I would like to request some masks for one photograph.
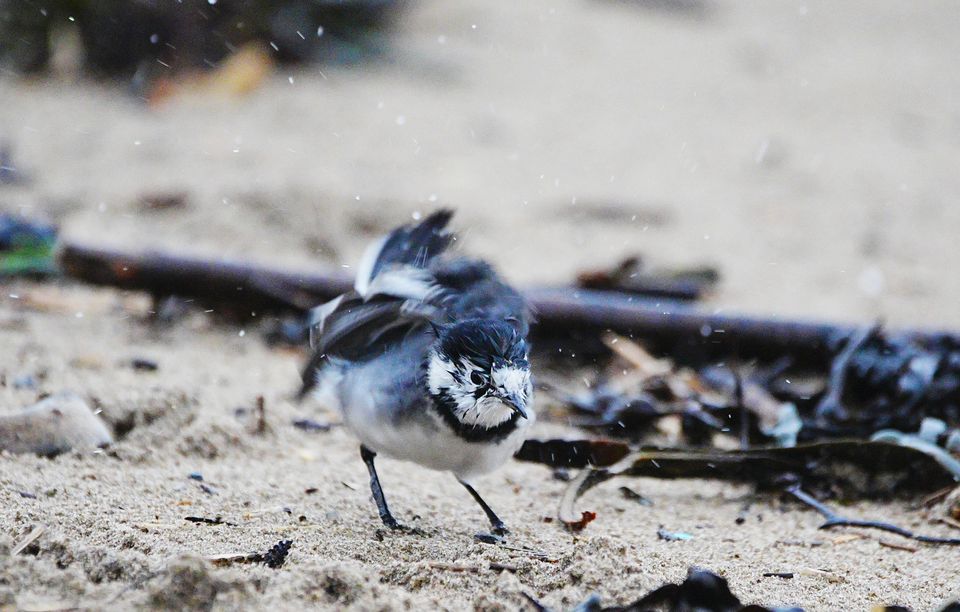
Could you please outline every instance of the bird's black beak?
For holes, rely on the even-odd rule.
[[[524,400],[518,394],[508,394],[502,397],[503,402],[512,409],[514,413],[525,419],[529,419]]]

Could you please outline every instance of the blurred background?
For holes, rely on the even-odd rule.
[[[65,238],[85,244],[227,257],[301,269],[354,265],[367,240],[396,224],[440,206],[457,208],[463,249],[488,257],[510,278],[525,285],[569,283],[580,270],[607,267],[636,253],[658,268],[714,266],[722,277],[709,307],[726,311],[959,327],[960,156],[960,7],[953,3],[661,0],[394,1],[260,0],[0,0],[0,211],[55,222]]]

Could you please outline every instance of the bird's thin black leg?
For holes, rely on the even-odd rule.
[[[373,497],[378,509],[379,514],[382,521],[385,526],[391,529],[401,529],[402,527],[392,515],[387,505],[379,480],[374,463],[376,453],[361,444],[360,451],[361,457],[366,465],[370,476],[370,485]]]
[[[474,488],[469,484],[461,480],[460,482],[467,490],[483,510],[492,526],[492,531],[495,535],[502,536],[509,534],[509,531],[503,522],[482,498]]]

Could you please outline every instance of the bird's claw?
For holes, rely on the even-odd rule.
[[[383,523],[391,532],[420,536],[427,536],[426,532],[416,527],[409,527],[398,522],[392,517],[383,518]],[[382,529],[377,531],[382,533]]]
[[[391,515],[381,517],[384,526],[392,530],[403,530],[404,526],[397,522],[397,520]]]
[[[510,532],[504,524],[498,521],[491,526],[491,533],[479,533],[474,535],[475,539],[481,542],[489,544],[504,544],[506,540],[506,536],[510,535]]]
[[[504,544],[506,540],[502,535],[494,533],[478,533],[474,535],[475,540],[483,543],[497,545]]]

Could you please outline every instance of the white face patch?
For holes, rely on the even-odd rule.
[[[470,362],[455,363],[443,359],[435,352],[431,354],[427,372],[428,389],[433,396],[443,392],[451,398],[455,405],[453,409],[455,415],[463,424],[488,428],[494,427],[510,419],[513,415],[513,409],[502,401],[499,396],[512,395],[526,401],[529,396],[530,384],[529,371],[519,368],[507,367],[494,370],[492,375],[483,372]],[[477,384],[472,379],[472,373],[483,374],[483,383]],[[486,389],[480,397],[476,395],[479,387]]]
[[[506,396],[513,396],[526,400],[530,384],[530,376],[529,369],[507,366],[495,369],[492,371],[492,382],[499,393]]]

